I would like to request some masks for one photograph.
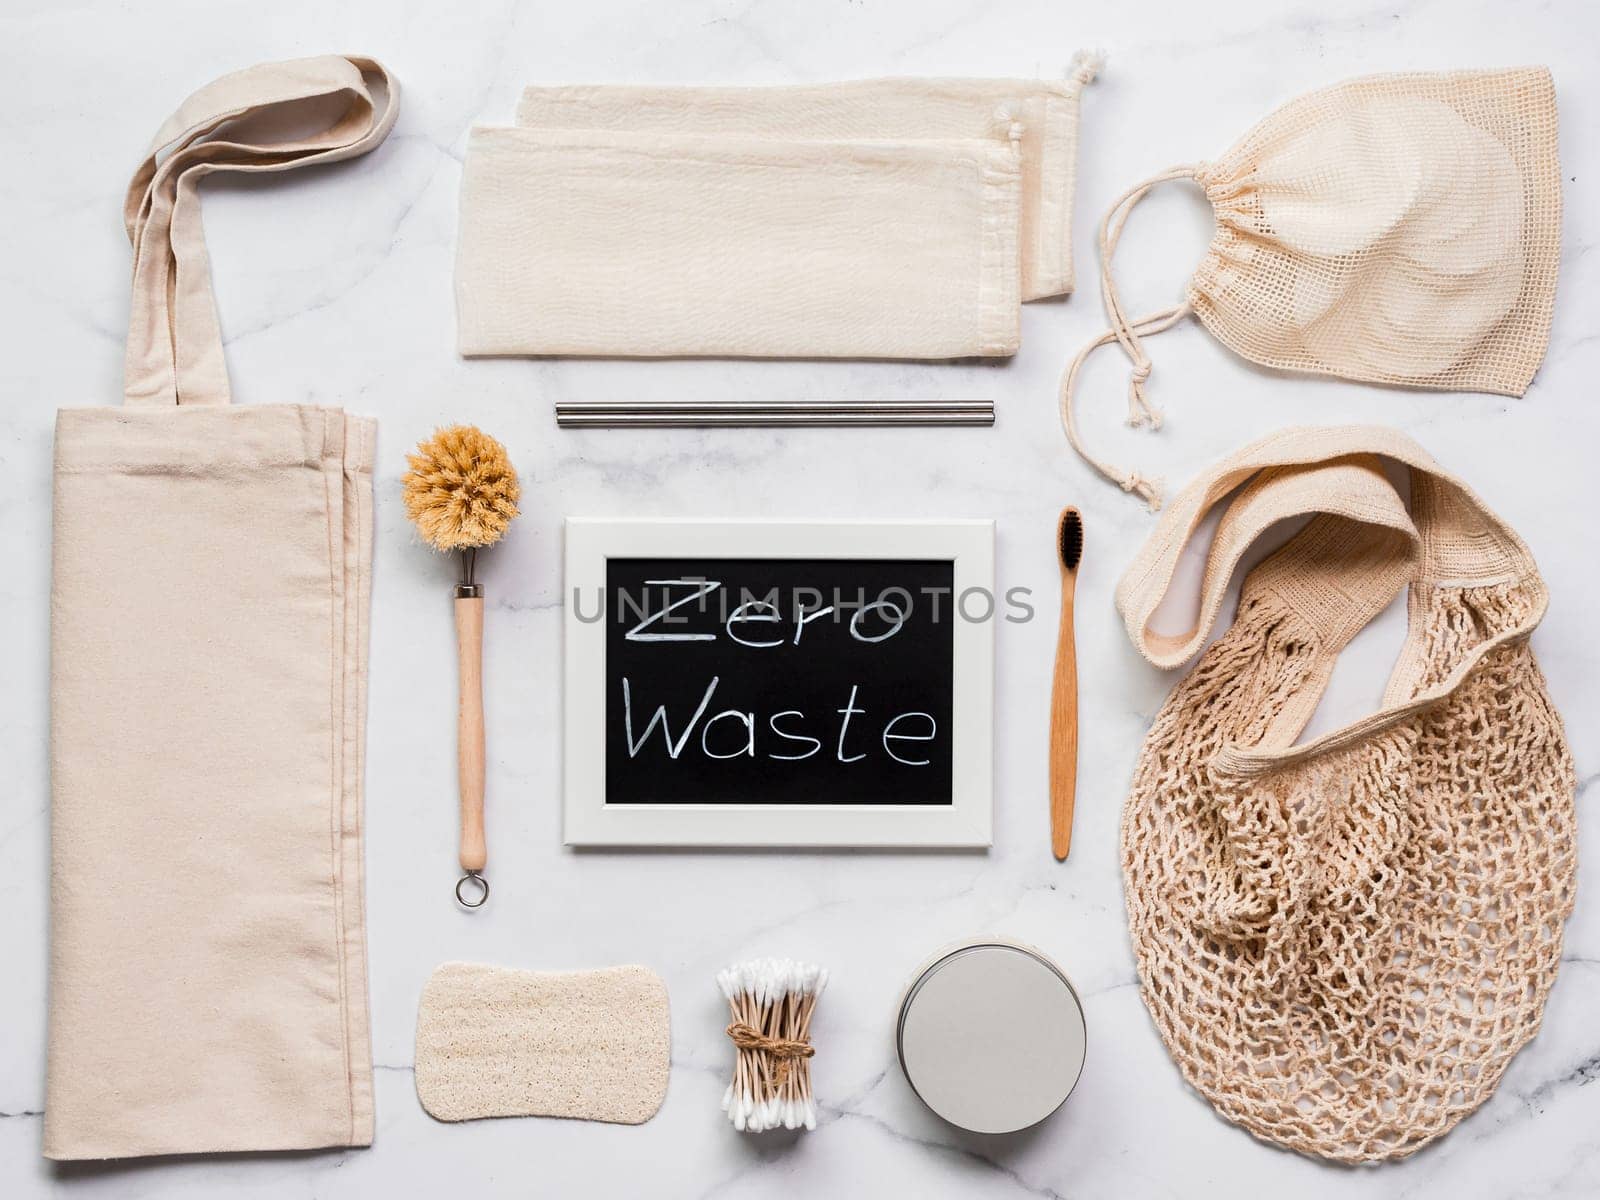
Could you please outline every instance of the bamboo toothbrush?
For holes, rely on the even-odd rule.
[[[439,552],[461,552],[461,575],[454,591],[459,673],[458,762],[460,801],[459,863],[464,873],[455,885],[456,900],[466,908],[478,908],[488,900],[489,886],[484,876],[487,854],[484,820],[485,752],[482,674],[483,592],[475,577],[477,551],[498,541],[518,512],[519,481],[502,444],[471,425],[441,428],[408,457],[409,470],[402,479],[404,506],[425,541]]]
[[[1083,526],[1079,510],[1069,506],[1062,511],[1058,525],[1057,546],[1061,570],[1060,618],[1053,684],[1049,749],[1052,850],[1057,861],[1064,861],[1069,855],[1074,811],[1077,768],[1078,732],[1077,676],[1074,617],[1075,582],[1083,548]]]

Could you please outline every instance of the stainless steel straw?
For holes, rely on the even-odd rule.
[[[887,400],[836,401],[769,401],[711,400],[703,401],[571,401],[556,404],[557,424],[566,428],[788,426],[993,426],[995,418],[993,401]]]

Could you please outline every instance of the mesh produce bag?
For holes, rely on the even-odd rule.
[[[1143,391],[1152,366],[1141,340],[1192,313],[1226,346],[1261,366],[1385,384],[1520,396],[1530,384],[1547,348],[1558,268],[1561,206],[1554,86],[1547,69],[1387,75],[1354,80],[1301,97],[1272,113],[1216,161],[1172,168],[1119,196],[1101,226],[1102,289],[1111,329],[1079,355],[1062,380],[1063,419],[1074,448],[1103,474],[1159,507],[1156,483],[1098,460],[1083,451],[1071,412],[1071,394],[1080,365],[1095,346],[1119,340],[1134,364],[1129,396],[1132,423],[1159,422]],[[1135,320],[1124,313],[1109,270],[1127,212],[1158,182],[1190,178],[1202,186],[1215,211],[1216,232],[1179,305]]]

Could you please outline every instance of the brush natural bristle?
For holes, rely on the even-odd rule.
[[[440,429],[408,456],[409,470],[402,479],[404,507],[425,541],[441,552],[488,546],[499,540],[517,513],[521,486],[503,445],[474,426],[460,425]]]
[[[1083,547],[1083,530],[1081,516],[1077,509],[1069,508],[1062,513],[1058,531],[1059,553],[1063,570],[1075,571],[1079,565]]]

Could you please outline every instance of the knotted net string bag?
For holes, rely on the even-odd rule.
[[[1062,377],[1060,396],[1062,422],[1074,450],[1100,473],[1159,509],[1160,482],[1103,461],[1083,448],[1071,406],[1077,375],[1092,350],[1116,340],[1132,361],[1128,423],[1160,427],[1161,416],[1144,395],[1152,364],[1143,340],[1193,315],[1228,348],[1260,366],[1371,383],[1521,396],[1528,387],[1547,349],[1559,258],[1561,203],[1554,85],[1544,67],[1503,70],[1387,75],[1357,79],[1305,95],[1276,110],[1215,161],[1177,166],[1131,187],[1115,200],[1099,228],[1101,291],[1110,329],[1081,350]],[[1131,319],[1121,303],[1111,272],[1113,256],[1130,210],[1157,185],[1174,179],[1197,182],[1214,209],[1216,232],[1179,305]]]
[[[1290,430],[1243,449],[1182,491],[1118,586],[1117,603],[1133,642],[1149,662],[1167,669],[1188,662],[1204,644],[1240,556],[1274,522],[1308,516],[1304,529],[1247,574],[1233,622],[1174,688],[1145,738],[1121,826],[1126,903],[1142,994],[1160,1035],[1184,1077],[1226,1117],[1261,1138],[1304,1153],[1351,1163],[1402,1158],[1443,1134],[1490,1097],[1511,1058],[1535,1033],[1560,960],[1563,924],[1573,907],[1575,877],[1574,766],[1528,638],[1546,610],[1546,589],[1522,540],[1404,435],[1380,428]],[[1380,707],[1373,714],[1317,739],[1297,743],[1341,650],[1403,587],[1409,587],[1409,631]],[[1186,634],[1162,636],[1149,624],[1200,521],[1236,489],[1204,560],[1198,621]],[[1382,455],[1410,468],[1410,512],[1378,464]]]

